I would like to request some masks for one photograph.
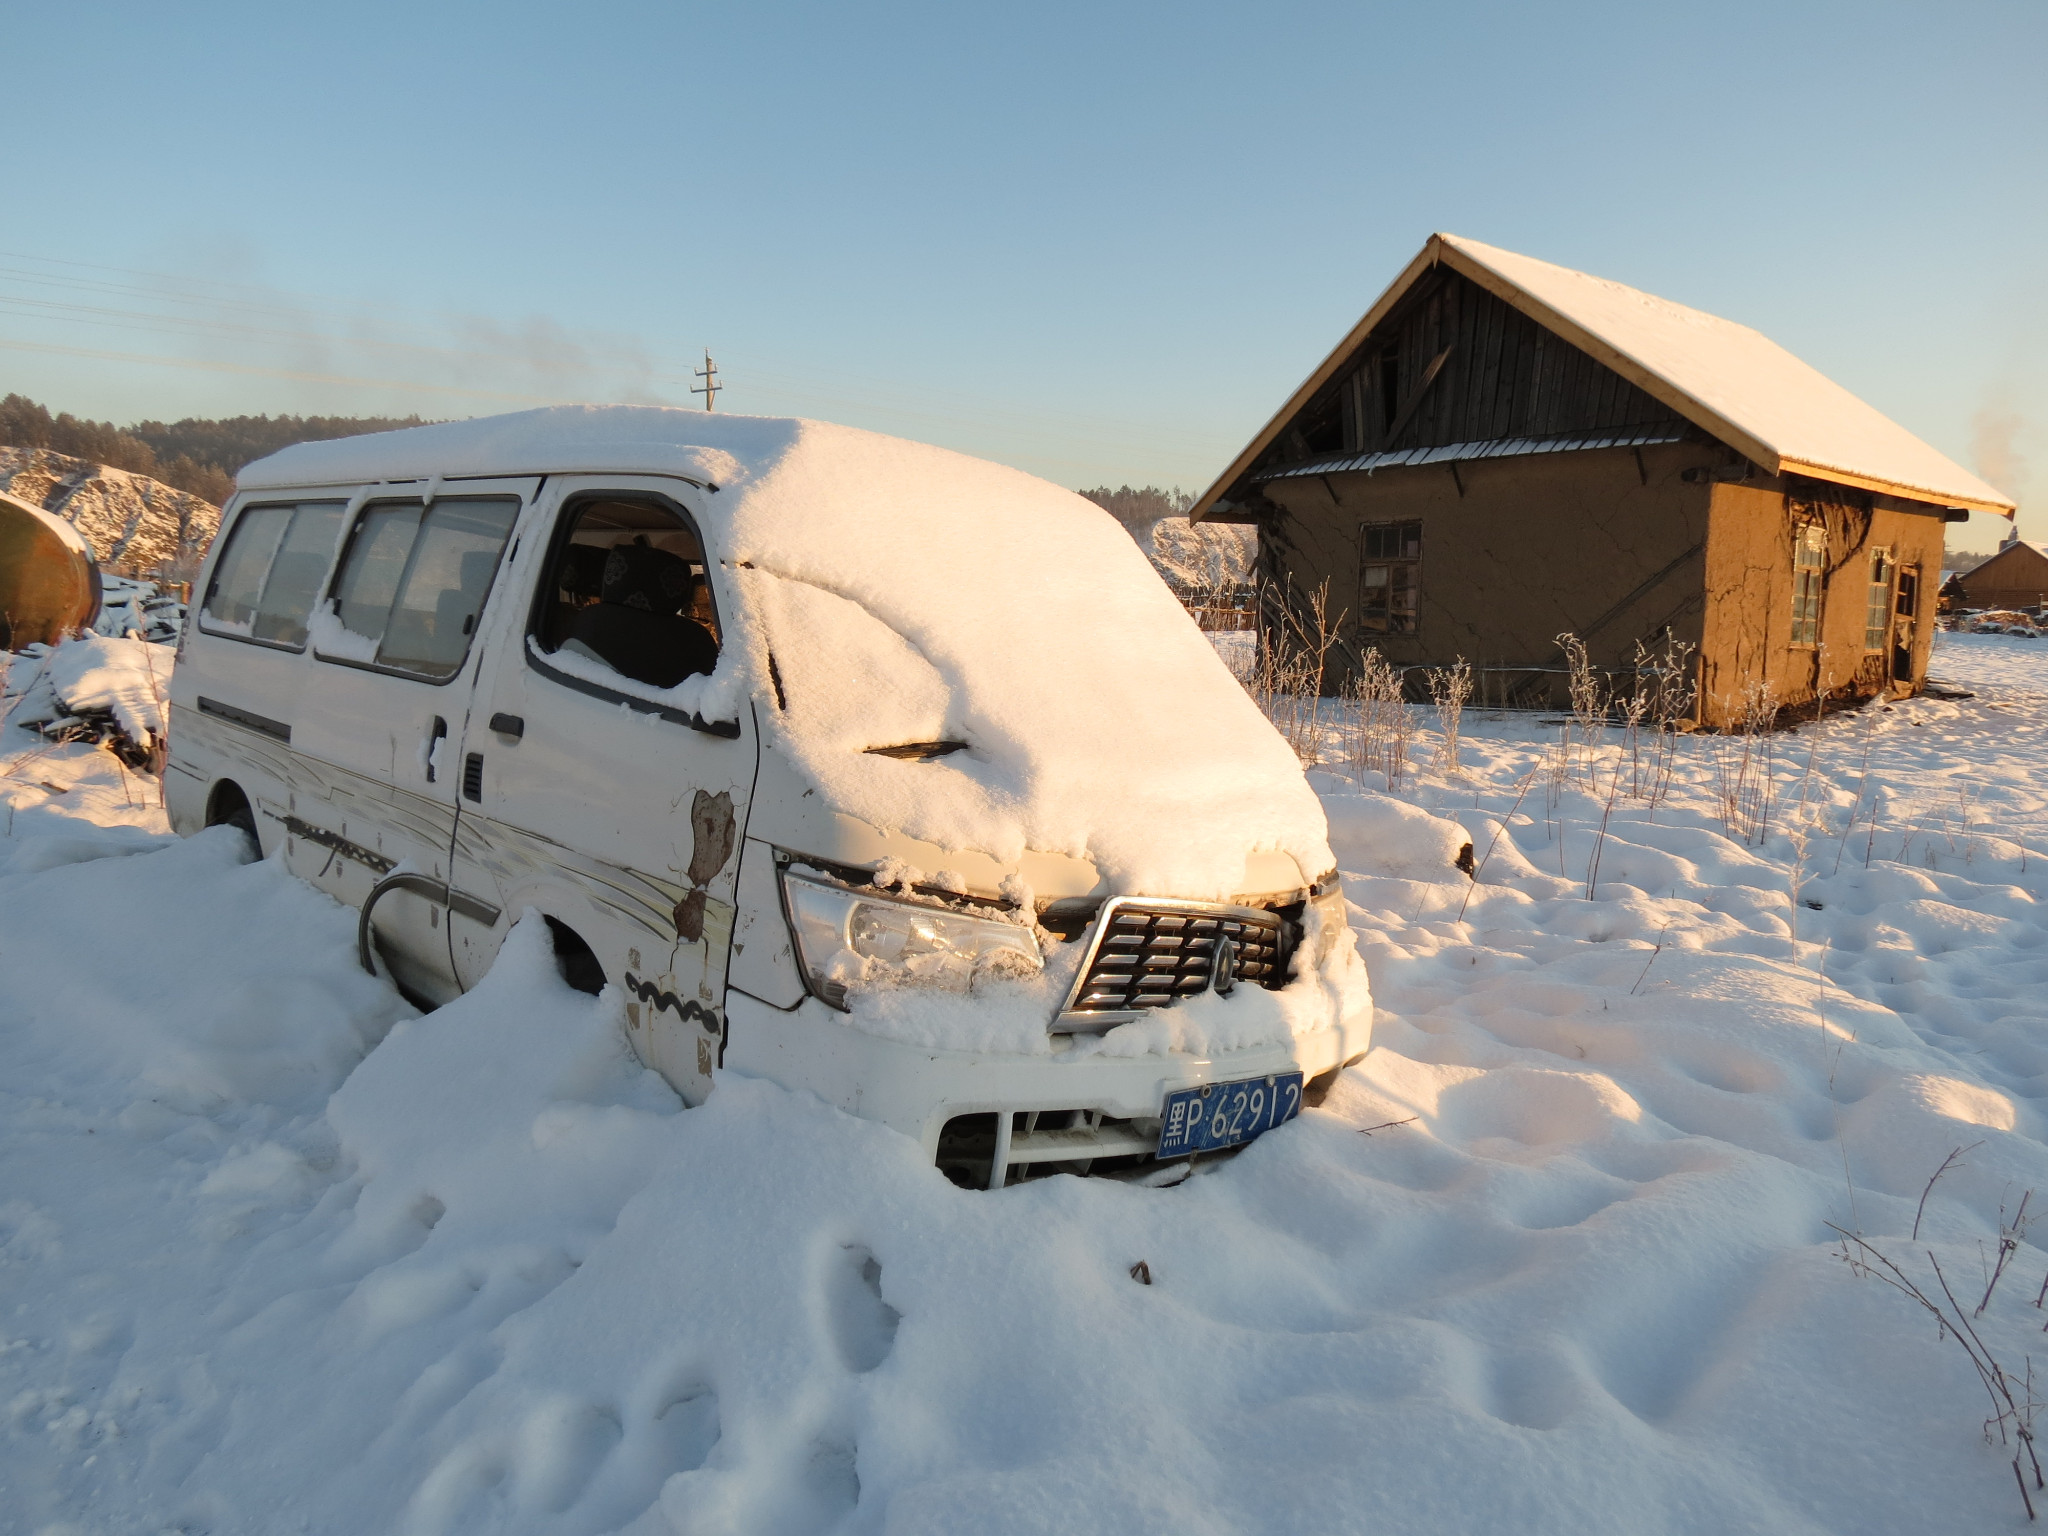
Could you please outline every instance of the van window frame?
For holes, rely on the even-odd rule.
[[[661,492],[642,489],[592,487],[571,493],[556,510],[519,641],[529,668],[554,683],[608,703],[625,704],[629,709],[717,737],[735,740],[740,734],[740,722],[708,721],[700,714],[688,713],[645,696],[614,689],[573,675],[549,664],[538,643],[552,595],[549,582],[584,505],[593,501],[638,502],[674,514],[697,542],[704,566],[704,584],[717,628],[721,662],[732,638],[711,573],[716,563],[697,519],[684,504]]]
[[[311,504],[328,504],[341,507],[344,520],[348,517],[349,497],[335,493],[248,501],[234,508],[232,522],[225,522],[214,543],[224,560],[249,513],[267,509],[286,509],[295,516],[299,507]],[[219,574],[218,561],[207,572],[201,599],[191,610],[192,626],[209,639],[224,639],[294,654],[306,654],[311,644],[310,636],[296,644],[215,628],[207,622],[207,607]],[[334,555],[307,617],[319,611],[341,562],[338,555]],[[280,539],[278,550],[273,552],[272,565],[283,548],[284,538]],[[284,537],[289,537],[291,522],[288,518]],[[266,567],[265,580],[266,587],[271,569]]]
[[[478,641],[485,631],[484,615],[518,540],[521,520],[530,506],[529,498],[510,491],[469,492],[457,482],[448,482],[437,495],[421,491],[407,492],[395,486],[379,494],[366,495],[355,503],[349,526],[313,612],[332,611],[337,587],[370,512],[380,505],[422,504],[422,526],[438,500],[480,500],[511,501],[517,508],[478,608],[478,617],[459,665],[444,677],[433,677],[415,671],[321,653],[309,633],[307,649],[316,661],[399,678],[429,686],[446,687],[464,676],[476,654]],[[403,591],[419,547],[416,535],[393,595]],[[376,642],[381,649],[384,636],[379,634]]]

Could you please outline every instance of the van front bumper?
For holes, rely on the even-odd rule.
[[[1039,1131],[1023,1125],[1000,1137],[1005,1155],[998,1161],[1009,1166],[1149,1154],[1156,1143],[1156,1126],[1166,1094],[1179,1089],[1297,1071],[1310,1081],[1361,1056],[1371,1043],[1369,1013],[1276,1044],[1208,1055],[1172,1054],[1131,1057],[1033,1057],[936,1050],[873,1037],[849,1026],[844,1016],[811,999],[786,1013],[739,993],[730,993],[724,1069],[810,1092],[851,1114],[891,1126],[916,1140],[933,1159],[948,1121],[975,1114],[1024,1114],[1081,1111],[1093,1117],[1090,1123]]]

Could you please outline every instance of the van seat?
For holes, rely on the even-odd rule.
[[[563,641],[584,648],[626,677],[658,688],[672,687],[690,675],[710,672],[716,664],[718,646],[707,627],[681,613],[690,604],[697,578],[686,561],[671,553],[637,543],[612,548],[604,563],[599,603],[576,610]]]

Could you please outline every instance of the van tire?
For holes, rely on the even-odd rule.
[[[247,838],[251,859],[260,859],[262,853],[255,815],[245,792],[232,780],[224,780],[215,785],[209,797],[205,825],[209,827],[224,825],[240,829]]]
[[[575,931],[556,918],[546,917],[552,939],[554,955],[562,978],[572,989],[594,996],[602,991],[606,980],[603,966],[589,946]]]

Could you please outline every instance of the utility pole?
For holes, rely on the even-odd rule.
[[[707,412],[715,411],[715,397],[722,387],[718,382],[716,366],[707,348],[704,355],[705,365],[703,369],[694,371],[694,376],[707,381],[701,386],[693,386],[689,393],[705,395]]]

